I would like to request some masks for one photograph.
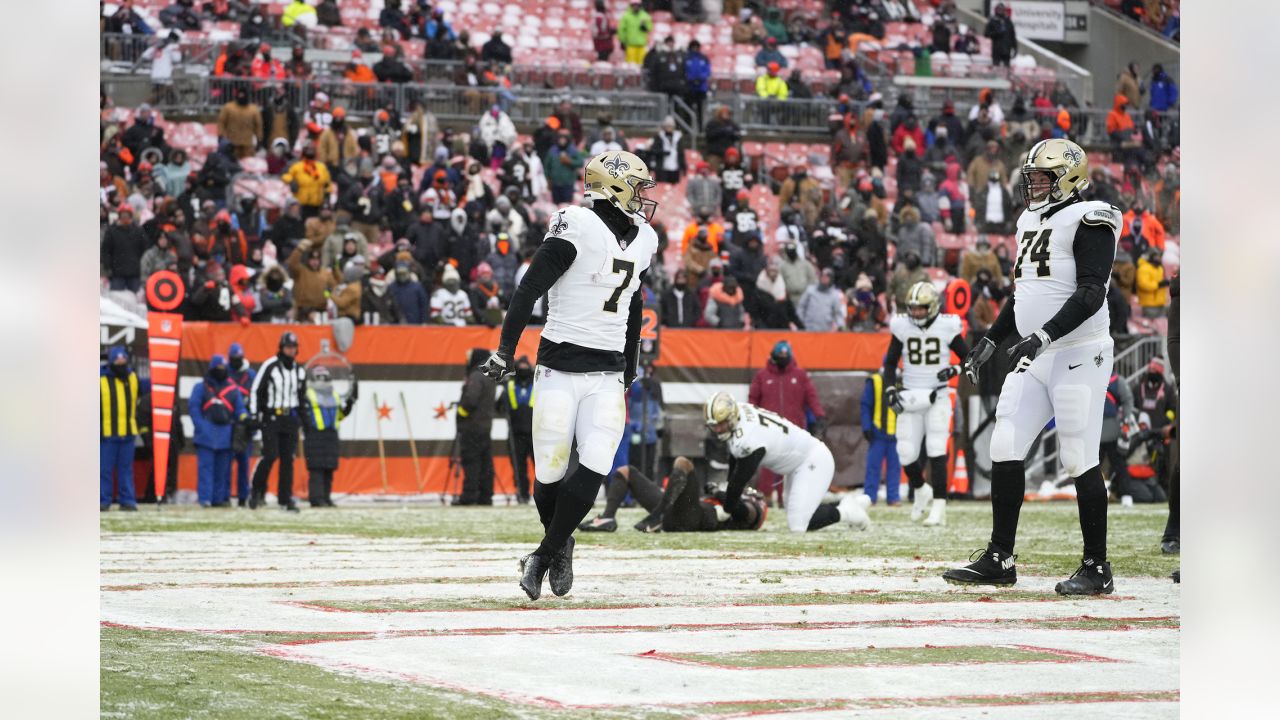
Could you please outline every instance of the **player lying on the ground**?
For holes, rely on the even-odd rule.
[[[617,530],[616,513],[628,493],[650,514],[633,527],[642,532],[688,532],[730,530],[757,530],[763,525],[767,512],[767,504],[762,494],[750,488],[744,489],[742,502],[746,509],[741,520],[733,518],[723,508],[724,493],[718,492],[704,493],[696,479],[693,462],[682,456],[675,459],[665,490],[633,466],[621,467],[613,473],[606,495],[606,508],[600,516],[579,525],[580,530],[592,532],[613,532]]]
[[[609,151],[590,160],[584,170],[585,196],[592,201],[591,207],[565,206],[550,219],[548,231],[513,296],[503,325],[499,347],[484,365],[483,372],[499,381],[513,372],[515,350],[537,300],[546,294],[548,312],[537,353],[532,427],[536,482],[533,496],[545,534],[538,548],[520,561],[521,586],[531,600],[539,599],[543,581],[549,574],[551,590],[560,597],[572,588],[573,531],[589,513],[623,435],[626,418],[624,393],[636,378],[642,306],[640,287],[657,247],[657,235],[649,223],[657,204],[643,195],[656,184],[644,162],[633,153]],[[576,438],[580,466],[566,479],[572,443]]]
[[[1014,543],[1025,486],[1025,459],[1032,443],[1052,417],[1057,423],[1061,463],[1075,482],[1084,548],[1082,564],[1069,579],[1055,585],[1059,595],[1110,594],[1114,589],[1111,567],[1106,559],[1107,493],[1098,462],[1106,390],[1112,370],[1112,349],[1106,297],[1121,226],[1121,213],[1105,202],[1083,200],[1079,193],[1089,186],[1088,158],[1078,144],[1059,138],[1035,143],[1021,172],[1026,209],[1017,222],[1019,253],[1014,270],[1015,288],[989,331],[964,360],[965,373],[976,385],[979,369],[1012,332],[1022,338],[1009,351],[1012,368],[1002,386],[991,436],[993,530],[988,548],[969,566],[948,571],[942,576],[951,583],[1011,585],[1016,581]]]
[[[890,322],[892,337],[884,362],[884,376],[888,399],[897,414],[897,454],[916,496],[910,518],[916,522],[929,509],[925,525],[945,525],[945,507],[947,499],[947,446],[952,415],[951,388],[946,383],[960,372],[958,367],[950,365],[950,354],[954,352],[963,359],[968,353],[960,317],[950,314],[940,314],[941,295],[929,281],[920,281],[910,288],[907,300],[908,315],[895,315]],[[929,485],[924,484],[924,468],[918,457],[923,437],[929,462]],[[902,390],[894,386],[899,359],[903,363]]]
[[[704,421],[712,433],[727,442],[730,453],[729,477],[723,504],[724,511],[737,521],[744,522],[749,518],[750,509],[741,499],[745,486],[762,466],[784,477],[784,501],[788,526],[793,533],[819,529],[842,521],[855,529],[866,530],[871,524],[865,508],[871,501],[864,493],[848,493],[838,505],[821,503],[834,476],[834,459],[826,445],[809,433],[780,416],[747,403],[739,403],[724,391],[712,395],[704,404]]]

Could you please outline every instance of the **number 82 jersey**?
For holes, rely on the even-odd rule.
[[[744,458],[762,448],[766,451],[761,466],[781,475],[788,475],[800,467],[809,457],[812,450],[820,441],[808,432],[775,413],[739,402],[737,422],[727,444],[731,455],[736,458]]]
[[[920,328],[908,315],[896,315],[891,319],[889,327],[892,334],[902,345],[902,386],[907,389],[934,389],[945,385],[937,379],[938,372],[951,364],[951,342],[964,332],[960,316],[949,314],[939,314],[926,328]]]

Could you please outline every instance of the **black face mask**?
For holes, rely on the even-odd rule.
[[[532,366],[525,364],[516,365],[516,376],[523,380],[527,380],[533,376],[533,370]]]
[[[224,365],[210,369],[210,377],[217,382],[221,382],[226,380],[228,376],[228,369]]]
[[[780,368],[786,368],[789,364],[791,360],[791,356],[788,354],[772,354],[770,359],[773,364]]]
[[[111,368],[114,375],[120,378],[124,378],[127,377],[130,371],[128,364],[116,364],[112,363]]]
[[[243,368],[244,364],[244,357],[233,357],[229,359],[229,364],[231,368],[237,372]]]
[[[798,253],[797,249],[793,248],[786,248],[785,252],[789,259],[794,260],[798,257]]]
[[[904,263],[909,270],[914,270],[920,266],[920,259],[913,256],[910,256],[904,259]]]
[[[267,278],[265,283],[268,289],[273,292],[279,292],[283,286],[283,281],[278,275],[272,275]]]

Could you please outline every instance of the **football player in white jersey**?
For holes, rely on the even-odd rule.
[[[741,502],[742,492],[761,465],[784,477],[784,501],[788,526],[793,533],[817,530],[837,522],[843,522],[856,529],[865,530],[871,525],[865,509],[871,499],[863,493],[848,493],[839,504],[821,504],[835,471],[834,459],[826,445],[813,435],[780,416],[747,403],[739,403],[724,391],[712,395],[704,404],[704,420],[710,431],[727,444],[730,456],[728,483],[722,507],[736,521],[749,523],[756,506]]]
[[[947,571],[943,577],[951,583],[1008,585],[1016,582],[1014,542],[1024,489],[1024,462],[1030,446],[1051,418],[1056,422],[1061,463],[1075,482],[1083,541],[1083,563],[1069,579],[1055,585],[1059,595],[1109,594],[1115,590],[1110,566],[1106,559],[1107,493],[1099,467],[1099,446],[1106,390],[1112,370],[1112,350],[1106,296],[1122,223],[1120,211],[1104,202],[1082,200],[1079,193],[1088,187],[1088,157],[1078,145],[1065,139],[1049,139],[1033,145],[1021,172],[1026,208],[1017,221],[1018,257],[1014,271],[1015,288],[990,330],[965,359],[964,371],[975,383],[980,368],[1012,332],[1020,339],[1008,350],[1012,367],[1002,386],[991,440],[993,529],[989,547],[969,566]]]
[[[657,237],[650,224],[657,203],[643,196],[655,184],[644,161],[628,151],[610,151],[592,158],[584,168],[585,194],[592,202],[591,207],[565,206],[550,219],[547,234],[513,295],[497,349],[483,366],[483,372],[499,381],[514,370],[514,352],[538,298],[547,295],[547,320],[541,334],[534,380],[535,403],[532,422],[536,482],[533,496],[545,531],[540,547],[520,561],[521,587],[535,601],[547,574],[554,594],[561,597],[572,588],[573,532],[590,511],[605,476],[613,469],[614,456],[623,435],[626,418],[624,392],[636,378],[642,306],[640,286],[657,248]],[[580,465],[570,477],[564,478],[575,439]]]
[[[941,295],[931,282],[921,281],[910,287],[907,298],[907,314],[893,316],[889,327],[893,336],[883,364],[887,399],[897,413],[897,453],[916,495],[910,519],[918,522],[927,508],[929,514],[923,524],[931,526],[944,525],[948,478],[946,470],[948,439],[952,414],[950,379],[959,374],[959,367],[949,364],[952,351],[963,359],[969,350],[963,338],[963,326],[958,316],[940,313]],[[924,466],[919,460],[922,439],[928,456],[930,485],[924,484]],[[901,390],[894,385],[900,358],[903,365]]]

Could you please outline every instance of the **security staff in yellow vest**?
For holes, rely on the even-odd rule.
[[[353,378],[349,394],[341,400],[333,386],[331,371],[323,365],[318,365],[311,370],[309,383],[304,394],[306,403],[301,410],[301,418],[304,429],[304,439],[303,446],[309,482],[309,502],[312,507],[336,507],[331,498],[333,479],[340,460],[340,442],[338,431],[340,421],[349,415],[358,396],[358,385]]]
[[[133,465],[136,442],[139,432],[136,414],[139,391],[139,382],[129,363],[128,353],[124,347],[118,345],[110,348],[106,365],[100,368],[100,511],[108,511],[113,500],[113,478],[121,511],[136,511]]]
[[[886,486],[886,500],[888,506],[897,506],[900,501],[901,468],[896,449],[896,415],[885,399],[884,378],[879,372],[868,375],[861,401],[861,417],[862,433],[868,444],[864,490],[874,505],[878,498],[882,467],[887,466],[884,478]]]
[[[506,381],[497,401],[498,405],[506,412],[508,419],[509,452],[513,469],[513,479],[519,504],[528,504],[530,500],[530,479],[529,464],[533,459],[532,424],[532,410],[534,401],[533,384],[533,368],[527,356],[521,356],[516,362],[514,376]]]

